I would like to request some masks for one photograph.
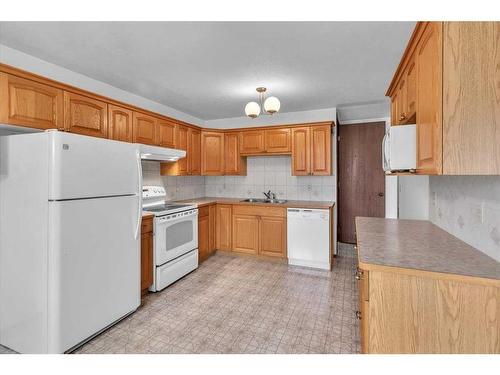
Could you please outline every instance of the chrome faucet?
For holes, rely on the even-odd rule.
[[[270,189],[268,192],[263,192],[263,193],[269,201],[270,200],[276,200],[276,194],[272,192],[271,191]]]
[[[271,200],[271,190],[270,189],[267,193],[265,192],[262,193],[265,195],[268,200]]]

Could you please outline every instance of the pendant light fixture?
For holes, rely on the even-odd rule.
[[[266,87],[257,87],[256,90],[259,95],[259,102],[253,101],[247,103],[245,107],[245,112],[248,117],[255,118],[259,116],[262,108],[264,109],[264,114],[272,115],[278,112],[280,108],[280,103],[279,99],[273,96],[269,97],[266,100],[265,97]]]

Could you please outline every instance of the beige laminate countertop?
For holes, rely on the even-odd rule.
[[[260,206],[285,207],[284,208],[292,207],[297,208],[324,209],[328,209],[334,206],[336,203],[329,201],[312,201],[290,200],[285,203],[280,204],[274,203],[246,202],[242,202],[243,198],[231,198],[209,197],[198,198],[178,201],[175,202],[180,203],[191,203],[196,205],[200,207],[216,203],[223,204],[253,205]]]
[[[356,230],[358,250],[358,260],[362,268],[370,269],[370,265],[394,267],[466,276],[500,280],[500,263],[445,231],[428,221],[356,217]]]

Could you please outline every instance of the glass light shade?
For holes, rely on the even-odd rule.
[[[245,111],[246,115],[252,118],[256,118],[260,113],[261,109],[259,104],[256,102],[252,102],[254,101],[247,103],[245,107]]]
[[[278,98],[274,97],[268,97],[265,101],[264,103],[264,107],[265,111],[271,114],[278,112],[280,108],[280,102]]]

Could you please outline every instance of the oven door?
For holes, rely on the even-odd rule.
[[[157,217],[155,219],[155,226],[154,231],[155,235],[154,242],[155,264],[159,266],[192,250],[197,249],[198,245],[198,210],[195,209],[169,215]]]

